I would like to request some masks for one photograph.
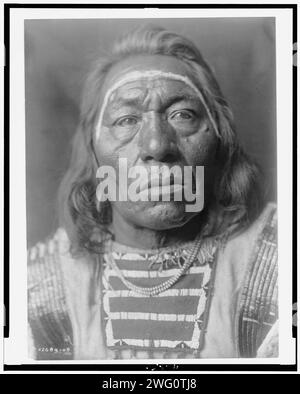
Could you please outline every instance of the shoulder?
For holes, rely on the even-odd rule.
[[[57,289],[58,286],[62,279],[60,260],[61,255],[68,252],[69,248],[69,241],[66,232],[60,227],[51,238],[44,242],[40,242],[28,250],[27,270],[29,299],[35,298],[37,302],[39,293]]]
[[[30,328],[35,348],[35,353],[39,359],[46,358],[60,358],[61,352],[66,357],[70,353],[71,329],[67,311],[61,263],[61,257],[69,251],[70,244],[65,231],[61,228],[56,231],[53,237],[45,242],[40,242],[35,246],[29,249],[28,254],[28,316]]]
[[[239,307],[239,313],[238,326],[239,336],[238,340],[241,355],[245,357],[255,357],[257,350],[278,318],[277,305],[277,299],[278,291],[277,284],[278,280],[277,257],[277,217],[276,206],[269,203],[254,225],[255,229],[253,236],[253,242],[242,285]]]
[[[227,243],[226,247],[232,250],[239,249],[243,248],[250,252],[252,252],[256,245],[262,241],[267,240],[275,245],[276,245],[277,229],[277,211],[276,204],[272,203],[268,203],[264,208],[258,217],[245,229],[237,233],[230,237]]]
[[[37,263],[48,256],[51,256],[55,254],[64,253],[68,252],[70,247],[70,242],[66,232],[63,228],[58,228],[52,237],[43,242],[39,242],[28,250],[28,265],[32,267]]]
[[[268,203],[258,218],[254,223],[258,230],[259,239],[262,241],[266,241],[271,242],[275,247],[277,244],[277,208],[275,203]]]
[[[248,227],[241,231],[232,235],[223,238],[223,246],[220,251],[219,255],[217,271],[220,273],[220,283],[222,283],[224,277],[229,278],[236,290],[240,289],[243,285],[244,279],[247,271],[252,267],[254,262],[258,257],[259,251],[265,250],[265,257],[269,255],[267,252],[270,248],[276,250],[277,224],[276,204],[268,203],[257,218]]]
[[[243,230],[228,238],[223,249],[219,255],[215,282],[219,292],[224,300],[233,299],[234,311],[234,335],[238,353],[242,357],[256,357],[258,349],[277,319],[277,215],[276,204],[268,203],[253,223]]]

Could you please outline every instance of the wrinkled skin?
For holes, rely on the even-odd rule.
[[[205,166],[205,201],[208,197],[215,172],[215,158],[218,139],[209,123],[205,109],[195,91],[182,81],[161,78],[157,79],[139,79],[124,84],[111,94],[103,115],[99,139],[94,138],[94,147],[99,165],[110,165],[118,172],[118,158],[127,158],[129,167],[139,165],[145,166],[149,170],[150,166],[166,165],[193,166]],[[152,248],[177,242],[181,239],[193,238],[199,227],[198,213],[185,212],[185,201],[161,201],[135,202],[128,201],[124,202],[111,202],[113,215],[112,230],[117,241],[133,246]],[[113,67],[106,77],[101,93],[102,102],[108,89],[123,76],[132,71],[159,70],[193,78],[186,64],[175,58],[161,55],[153,56],[137,56],[125,59]]]

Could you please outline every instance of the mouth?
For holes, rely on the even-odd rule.
[[[172,199],[181,200],[184,187],[182,179],[182,176],[175,173],[169,174],[171,173],[163,174],[165,173],[155,174],[150,173],[147,179],[141,182],[138,194],[140,199],[144,200],[157,201],[163,200],[168,201]],[[175,196],[179,196],[176,199]]]
[[[143,200],[147,200],[149,199],[153,201],[159,201],[160,199],[168,201],[172,198],[173,199],[175,198],[173,197],[177,195],[181,198],[178,200],[182,200],[182,193],[185,187],[181,184],[173,184],[171,185],[153,186],[145,188],[141,191],[138,193],[139,197]]]
[[[182,176],[181,176],[174,174],[167,175],[161,174],[149,174],[148,178],[141,182],[139,190],[140,193],[144,191],[151,190],[149,189],[154,190],[159,189],[163,191],[169,189],[171,187],[179,188],[177,187],[183,187]]]

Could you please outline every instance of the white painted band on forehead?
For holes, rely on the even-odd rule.
[[[103,117],[108,101],[112,93],[116,90],[122,86],[127,83],[136,81],[140,79],[157,79],[164,78],[173,80],[177,80],[183,82],[192,89],[196,93],[203,105],[206,111],[210,121],[215,131],[217,136],[219,136],[218,128],[212,115],[207,105],[201,92],[191,80],[186,76],[169,72],[164,72],[160,70],[149,70],[147,71],[135,71],[127,74],[123,77],[115,82],[110,89],[108,89],[104,97],[102,106],[100,112],[99,117],[96,128],[96,141],[98,141],[100,135]]]

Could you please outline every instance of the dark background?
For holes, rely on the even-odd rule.
[[[234,112],[239,138],[246,151],[261,165],[266,177],[266,185],[265,190],[270,200],[276,200],[276,126],[275,49],[275,22],[273,18],[219,18],[189,19],[163,19],[147,20],[135,19],[115,20],[111,19],[69,20],[25,20],[25,73],[26,143],[27,227],[28,247],[42,240],[57,227],[56,195],[58,186],[68,165],[70,154],[70,141],[75,131],[78,120],[80,95],[83,83],[92,61],[108,51],[113,40],[121,34],[149,21],[192,39],[214,70],[222,89]]]

